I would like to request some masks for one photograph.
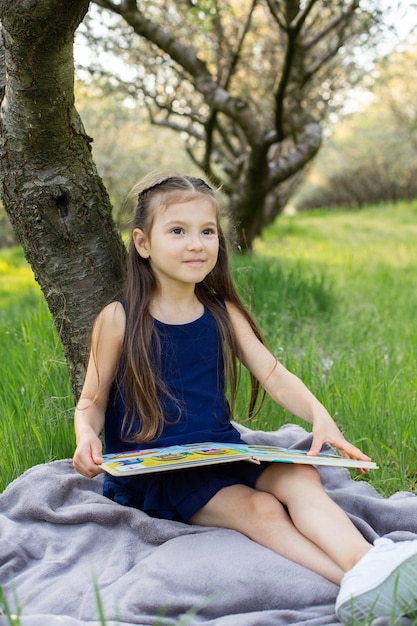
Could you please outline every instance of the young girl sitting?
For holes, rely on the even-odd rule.
[[[101,430],[105,430],[105,446],[108,453],[151,447],[209,441],[241,443],[241,436],[231,423],[239,378],[237,360],[251,373],[252,393],[249,413],[253,413],[260,385],[281,406],[311,424],[313,437],[309,454],[316,455],[326,442],[337,447],[345,457],[369,460],[358,448],[348,442],[324,407],[295,375],[284,368],[264,345],[258,327],[240,299],[230,273],[226,243],[214,192],[202,179],[174,175],[155,181],[139,193],[128,257],[127,275],[122,298],[103,308],[93,328],[91,353],[83,389],[75,412],[76,448],[73,467],[84,476],[93,477],[101,471],[102,453]],[[245,461],[122,478],[105,476],[104,494],[120,504],[136,507],[153,516],[195,524],[223,527],[241,532],[254,541],[340,585],[335,611],[342,622],[348,624],[369,616],[401,616],[417,610],[417,592],[414,578],[417,565],[417,541],[396,543],[379,538],[372,547],[323,489],[317,470],[311,466],[277,463],[254,465]]]

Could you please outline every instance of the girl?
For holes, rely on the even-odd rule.
[[[309,454],[316,455],[325,442],[334,445],[346,457],[369,460],[358,448],[347,442],[327,411],[298,378],[289,372],[264,346],[257,325],[241,301],[231,278],[226,242],[221,226],[218,206],[213,190],[200,178],[172,176],[155,181],[139,193],[129,251],[127,275],[123,298],[103,308],[93,329],[91,352],[83,390],[75,412],[76,447],[74,469],[89,478],[99,474],[102,457],[101,431],[104,427],[106,452],[207,441],[241,442],[240,435],[231,423],[239,378],[236,362],[241,362],[251,373],[252,391],[250,414],[254,411],[260,385],[281,406],[312,424],[313,439]],[[220,526],[239,531],[255,541],[341,585],[336,605],[337,616],[346,624],[365,618],[371,611],[377,616],[402,615],[417,609],[417,595],[414,591],[414,572],[417,565],[417,541],[397,543],[378,538],[374,546],[368,543],[341,509],[326,495],[315,467],[277,463],[256,465],[240,462],[124,478],[105,476],[104,494],[118,503],[136,507],[154,516],[208,526]]]

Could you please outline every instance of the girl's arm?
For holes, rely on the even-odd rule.
[[[77,446],[74,454],[73,463],[75,469],[80,473],[90,478],[96,475],[101,471],[98,466],[102,461],[102,445],[100,434],[104,426],[105,412],[112,383],[115,377],[121,353],[125,329],[125,312],[120,302],[113,302],[102,310],[98,316],[93,330],[90,356],[83,388],[74,415],[74,422]]]
[[[340,450],[344,456],[364,460],[371,460],[361,450],[349,443],[345,438],[326,409],[297,376],[288,371],[258,339],[253,332],[249,324],[242,314],[234,305],[227,303],[227,307],[242,354],[242,362],[258,380],[269,395],[284,408],[296,416],[312,424],[313,439],[309,454],[316,455],[325,443],[330,443]]]

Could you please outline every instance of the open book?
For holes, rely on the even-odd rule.
[[[274,446],[204,442],[205,443],[189,444],[130,451],[103,455],[104,461],[100,466],[107,472],[115,476],[127,476],[145,473],[178,469],[183,469],[198,466],[245,460],[256,463],[264,462],[279,462],[355,468],[378,468],[374,462],[351,459],[346,459],[332,452],[322,451],[316,456],[307,456],[307,450],[288,449]]]

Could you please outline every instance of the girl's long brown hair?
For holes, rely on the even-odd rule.
[[[164,395],[169,393],[155,365],[159,359],[159,342],[150,311],[151,302],[158,290],[158,284],[148,259],[143,258],[138,254],[132,238],[129,245],[127,270],[124,294],[126,310],[126,327],[123,352],[124,356],[119,373],[123,379],[126,408],[121,437],[132,442],[149,442],[160,435],[165,424],[161,400]],[[230,271],[228,246],[220,221],[220,209],[213,190],[201,179],[187,176],[171,176],[154,181],[138,194],[132,229],[140,228],[149,236],[156,212],[178,202],[187,202],[202,196],[211,200],[216,208],[219,243],[218,260],[212,272],[200,283],[196,284],[195,293],[199,300],[212,314],[218,326],[223,349],[226,383],[230,396],[231,414],[233,415],[239,381],[240,350],[224,301],[232,302],[247,320],[258,338],[262,341],[261,334],[256,323],[244,305],[237,291]],[[249,403],[248,418],[253,416],[259,392],[259,382],[251,374],[251,394]],[[140,431],[136,430],[138,422],[134,417],[140,414]]]

